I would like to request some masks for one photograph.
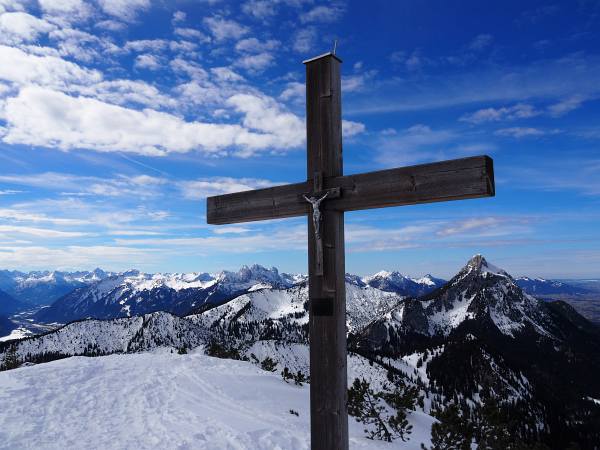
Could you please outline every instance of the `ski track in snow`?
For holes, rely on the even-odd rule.
[[[0,373],[0,449],[30,448],[43,449],[87,448],[100,449],[266,449],[309,449],[309,386],[298,387],[283,382],[279,375],[263,371],[249,363],[208,357],[198,350],[184,356],[161,349],[156,352],[91,358],[77,357]],[[380,449],[419,449],[421,441],[428,444],[432,417],[418,412],[409,416],[414,428],[409,442],[396,441],[391,444],[364,438],[361,424],[349,417],[351,448]],[[299,411],[299,417],[289,413],[290,408]]]

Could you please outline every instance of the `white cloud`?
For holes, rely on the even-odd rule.
[[[541,136],[546,134],[546,131],[531,127],[511,127],[507,128],[500,129],[494,132],[494,134],[500,136],[517,138],[528,137]]]
[[[17,0],[0,0],[0,13],[6,12],[9,11],[22,11],[24,8],[22,3],[24,2]]]
[[[148,109],[140,111],[109,104],[92,98],[70,96],[44,88],[29,87],[21,90],[18,96],[7,99],[5,108],[6,132],[3,139],[6,143],[40,146],[68,150],[81,148],[105,152],[128,152],[146,155],[158,156],[173,152],[180,153],[198,150],[210,155],[220,155],[229,148],[236,148],[239,156],[248,156],[257,151],[269,148],[284,149],[298,147],[303,143],[304,126],[302,121],[293,114],[282,111],[272,99],[240,94],[229,98],[229,104],[242,114],[244,126],[260,132],[254,132],[237,125],[188,122],[173,115]]]
[[[301,22],[306,23],[329,23],[337,21],[341,16],[345,10],[341,6],[337,5],[327,6],[320,5],[313,8],[300,16]]]
[[[250,0],[245,2],[242,6],[242,11],[247,14],[259,19],[263,20],[272,17],[276,14],[276,9],[273,0]]]
[[[287,227],[268,233],[253,233],[230,236],[218,236],[183,238],[151,239],[116,239],[117,244],[131,247],[135,246],[150,247],[159,247],[163,253],[168,252],[179,256],[183,254],[205,255],[216,251],[220,253],[257,253],[266,251],[287,249],[292,250],[306,250],[306,226],[302,225],[298,227]]]
[[[97,22],[94,26],[101,29],[104,29],[115,32],[122,31],[128,27],[125,23],[118,21],[108,19],[110,20],[104,20]]]
[[[57,42],[57,49],[60,56],[70,56],[85,62],[89,62],[99,59],[102,54],[108,53],[111,54],[118,53],[122,50],[106,37],[100,38],[92,34],[71,28],[65,27],[49,32],[49,36],[51,40]]]
[[[317,30],[313,27],[309,27],[304,29],[298,30],[293,37],[293,48],[296,52],[305,54],[311,51],[314,47],[317,36]]]
[[[158,197],[161,193],[158,188],[167,183],[166,179],[146,175],[130,176],[120,175],[113,178],[105,178],[90,176],[79,176],[66,173],[47,172],[27,175],[0,175],[0,182],[23,186],[29,186],[48,190],[69,191],[69,195],[92,194],[101,196],[120,197],[132,196],[137,198]],[[38,220],[36,215],[16,215],[15,211],[10,210],[0,210],[0,218],[21,218],[25,220],[46,221],[43,217]]]
[[[157,70],[163,67],[159,60],[155,55],[147,54],[141,54],[136,57],[134,64],[135,67],[139,69]]]
[[[239,82],[244,81],[243,77],[227,67],[216,67],[210,69],[211,73],[216,77],[218,81],[223,82]]]
[[[506,222],[507,221],[496,217],[483,217],[481,218],[472,218],[452,223],[445,226],[436,232],[437,236],[449,236],[466,233],[475,230],[481,230],[485,231],[498,226]]]
[[[51,248],[40,246],[23,246],[19,247],[9,246],[0,246],[0,266],[5,267],[15,267],[33,269],[45,269],[52,267],[59,269],[76,269],[84,267],[97,267],[100,261],[105,267],[113,267],[119,270],[125,270],[132,267],[143,269],[158,261],[161,257],[161,249],[143,249],[131,247],[99,245],[91,246],[68,246],[61,248]]]
[[[470,50],[480,51],[491,45],[493,39],[492,35],[488,34],[480,34],[474,38],[469,45]]]
[[[549,114],[553,117],[559,117],[572,111],[579,108],[583,103],[585,99],[582,95],[574,95],[555,104],[549,106],[548,109]]]
[[[98,0],[100,6],[104,12],[110,15],[129,22],[134,21],[139,13],[149,9],[150,5],[151,5],[150,0]]]
[[[181,11],[176,11],[173,13],[172,22],[174,24],[186,21],[187,15],[185,12]]]
[[[251,73],[260,73],[267,69],[272,64],[274,60],[274,56],[270,53],[264,52],[264,53],[245,55],[237,59],[235,63],[235,67],[240,67]]]
[[[174,107],[178,105],[177,100],[169,96],[163,94],[155,87],[142,81],[124,80],[118,80],[104,81],[86,86],[73,86],[72,90],[77,93],[93,97],[99,100],[119,105],[124,105],[135,104],[153,108],[168,107]]]
[[[222,41],[228,39],[239,39],[249,32],[249,28],[235,21],[215,16],[211,17],[205,18],[203,22],[209,29],[217,41]]]
[[[9,12],[0,14],[0,42],[11,44],[15,44],[23,42],[31,42],[36,40],[40,35],[45,34],[55,29],[55,26],[44,20],[23,12]]]
[[[303,144],[305,139],[305,122],[292,113],[284,111],[272,98],[246,94],[237,94],[227,99],[227,104],[232,107],[237,111],[244,114],[242,122],[244,126],[250,129],[259,131],[275,137],[278,144],[285,148],[290,148],[297,147]]]
[[[306,88],[305,84],[297,82],[289,82],[284,90],[279,97],[281,99],[285,101],[291,100],[295,101],[303,100],[305,96],[306,92]]]
[[[101,81],[103,76],[100,72],[83,68],[78,65],[54,56],[38,56],[29,54],[19,49],[0,45],[0,65],[0,78],[21,85],[36,84],[59,89],[66,90],[73,85],[90,85]]]
[[[81,0],[38,0],[41,8],[47,18],[56,23],[65,24],[85,20],[93,16],[94,10],[92,5]]]
[[[227,226],[225,227],[219,227],[212,229],[213,233],[218,234],[241,234],[246,233],[250,231],[250,229],[248,228],[237,226]]]
[[[162,39],[149,39],[147,40],[140,40],[128,41],[123,47],[125,51],[146,52],[158,52],[167,49],[169,45],[169,41]]]
[[[247,0],[242,5],[242,11],[246,14],[260,20],[267,20],[277,15],[279,6],[282,5],[298,8],[307,3],[312,3],[313,0]]]
[[[371,79],[375,76],[377,72],[373,70],[362,73],[348,76],[342,77],[342,92],[353,92],[362,90]]]
[[[192,28],[184,28],[178,27],[174,29],[174,34],[181,37],[199,42],[207,43],[211,41],[210,38],[200,31]]]
[[[44,223],[50,223],[58,225],[84,225],[90,223],[86,220],[60,217],[55,217],[37,212],[33,213],[27,210],[16,208],[0,208],[0,219],[21,222]]]
[[[277,184],[271,181],[263,179],[245,178],[216,177],[206,178],[190,181],[184,181],[179,183],[180,189],[185,198],[196,200],[200,200],[210,196],[252,190],[262,188],[270,187]]]
[[[8,225],[0,225],[0,236],[4,235],[21,234],[34,236],[42,238],[67,238],[88,236],[89,233],[80,232],[64,231],[50,229]]]
[[[208,75],[207,71],[198,64],[192,61],[188,61],[182,58],[176,58],[171,60],[169,64],[172,70],[177,73],[181,73],[185,74],[191,78],[195,80],[208,80]]]
[[[344,137],[351,137],[362,133],[367,129],[363,123],[355,122],[347,120],[342,120],[342,132]]]
[[[253,37],[249,38],[243,39],[237,42],[235,48],[238,52],[253,53],[258,53],[275,50],[279,47],[280,43],[279,41],[271,39],[272,40],[261,41]]]
[[[541,111],[536,110],[534,107],[528,104],[520,103],[510,107],[490,108],[481,109],[473,113],[462,116],[459,120],[475,124],[498,121],[530,118],[540,115]]]

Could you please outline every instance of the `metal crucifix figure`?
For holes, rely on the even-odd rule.
[[[319,241],[321,240],[320,234],[320,230],[321,214],[319,207],[321,202],[330,194],[328,192],[320,198],[303,196],[304,199],[312,205],[313,212],[312,219],[313,217],[313,222],[315,234],[315,238]]]

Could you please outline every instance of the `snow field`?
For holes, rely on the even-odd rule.
[[[199,350],[183,356],[161,348],[154,352],[91,358],[77,357],[0,373],[0,449],[30,448],[41,449],[87,448],[100,449],[257,449],[282,450],[309,449],[309,386],[299,387],[283,382],[279,374],[266,372],[247,362],[209,358]],[[363,449],[418,449],[421,442],[428,443],[432,418],[422,413],[414,413],[409,416],[414,430],[408,443],[397,441],[391,444],[363,438],[362,425],[349,418],[351,441],[349,447]],[[299,416],[291,415],[289,409],[297,411]]]

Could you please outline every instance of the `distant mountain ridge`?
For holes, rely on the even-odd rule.
[[[147,274],[134,270],[118,274],[113,274],[89,285],[75,290],[60,298],[49,307],[41,309],[36,315],[37,319],[44,322],[67,322],[88,317],[103,319],[134,316],[159,311],[165,311],[180,315],[220,304],[251,290],[287,288],[303,281],[302,277],[281,273],[275,268],[267,269],[258,265],[242,267],[238,272],[224,271],[214,275],[203,273]]]
[[[63,323],[88,317],[103,319],[128,316],[162,310],[182,315],[219,304],[253,289],[275,289],[288,287],[306,282],[306,275],[281,274],[276,268],[268,269],[258,265],[242,267],[238,272],[223,271],[214,275],[202,272],[163,274],[146,274],[134,269],[120,273],[108,272],[101,270],[68,272],[54,271],[36,271],[27,273],[16,271],[0,271],[0,291],[7,293],[4,297],[0,294],[0,312],[11,313],[42,305],[46,306],[35,316],[37,320],[48,323]],[[364,277],[347,274],[346,279],[348,283],[361,287],[367,286],[402,296],[419,297],[443,286],[446,281],[428,274],[420,278],[413,278],[396,271],[381,271],[373,275]],[[579,295],[587,290],[583,288],[559,281],[536,278],[521,277],[515,279],[516,284],[529,294],[547,298],[556,295]]]
[[[109,274],[88,285],[75,289],[57,300],[51,306],[41,309],[35,316],[38,321],[49,323],[56,322],[63,323],[88,317],[102,319],[133,316],[158,311],[165,311],[180,315],[203,311],[251,291],[262,289],[285,289],[293,286],[306,284],[306,276],[281,273],[275,267],[268,269],[259,265],[244,266],[237,272],[223,271],[217,274],[201,273],[147,274],[134,270],[118,274]],[[345,277],[349,284],[361,288],[368,287],[401,296],[416,296],[430,291],[443,284],[443,280],[428,276],[415,280],[393,271],[386,277],[382,272],[376,276],[363,278],[349,274]]]
[[[78,271],[74,272],[52,271],[37,271],[27,272],[0,270],[0,289],[4,291],[23,304],[31,306],[48,305],[74,289],[88,285],[106,278],[113,274],[110,272],[106,272],[98,268],[92,271]]]
[[[591,291],[580,286],[556,280],[548,280],[541,278],[520,277],[515,279],[517,285],[523,289],[526,292],[532,295],[542,296],[547,295],[552,295],[569,294],[573,295],[590,293]]]

